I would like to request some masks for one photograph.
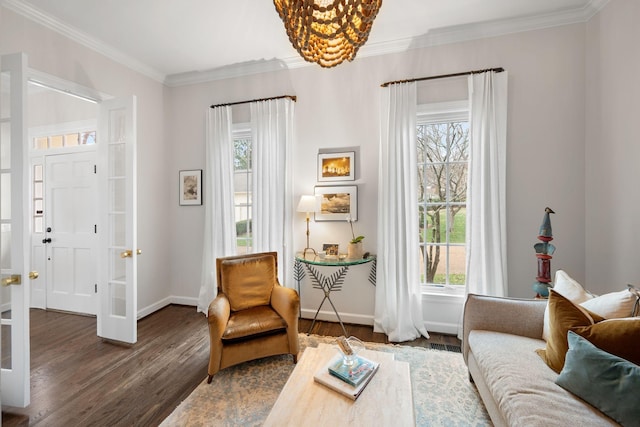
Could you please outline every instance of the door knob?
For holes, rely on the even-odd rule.
[[[42,243],[46,244],[47,243],[51,243],[52,239],[50,238],[46,238],[42,240]]]
[[[37,279],[39,277],[39,273],[36,271],[31,271],[28,276],[31,280]]]
[[[11,276],[3,278],[1,283],[3,285],[1,286],[17,285],[21,284],[21,275],[11,275]]]
[[[133,251],[131,250],[126,250],[120,253],[121,258],[123,258],[132,257],[133,253]],[[140,255],[142,254],[142,250],[141,249],[137,249],[135,252],[136,255]]]

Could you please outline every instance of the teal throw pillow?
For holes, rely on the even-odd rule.
[[[640,390],[640,367],[624,359],[601,350],[584,338],[569,330],[568,335],[569,349],[567,353],[564,366],[555,383],[581,398],[624,426],[637,426],[640,419],[640,406],[637,401]],[[629,343],[630,346],[638,343]]]

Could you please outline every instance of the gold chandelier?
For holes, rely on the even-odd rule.
[[[274,4],[285,26],[288,37],[293,46],[306,61],[317,63],[321,66],[327,68],[336,66],[345,60],[352,61],[355,57],[358,50],[367,40],[374,20],[382,4],[382,0],[274,0]]]

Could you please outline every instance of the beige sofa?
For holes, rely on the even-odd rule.
[[[599,427],[619,424],[592,406],[555,384],[558,374],[548,367],[535,350],[546,347],[542,336],[546,301],[481,296],[470,294],[466,302],[464,311],[462,351],[472,380],[475,384],[495,426],[524,426],[528,427],[543,426],[562,426]]]

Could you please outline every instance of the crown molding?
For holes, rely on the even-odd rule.
[[[560,26],[587,22],[611,0],[592,0],[581,9],[572,9],[541,15],[536,15],[512,19],[497,20],[482,23],[461,25],[431,30],[423,36],[379,43],[369,43],[360,48],[356,59],[403,52],[414,49],[462,42]],[[169,75],[165,78],[165,84],[172,87],[206,82],[272,71],[297,68],[314,65],[297,56],[275,60],[237,64],[216,69]]]
[[[17,0],[0,0],[0,5],[26,18],[60,34],[129,68],[159,82],[163,83],[165,79],[165,75],[140,61],[125,54],[119,50],[81,31],[66,24],[54,17],[27,3]]]
[[[402,52],[413,49],[449,44],[494,37],[522,32],[538,30],[560,26],[587,22],[611,0],[591,0],[591,2],[580,9],[572,9],[545,14],[491,21],[440,28],[431,30],[423,36],[363,46],[358,53],[358,57],[365,57]]]
[[[127,55],[115,48],[72,27],[20,0],[0,0],[0,5],[65,36],[133,70],[171,87],[195,84],[268,72],[299,68],[314,65],[297,56],[240,63],[214,69],[166,75],[134,58]],[[434,29],[421,36],[387,42],[366,44],[358,51],[358,58],[369,57],[404,52],[408,50],[493,37],[560,26],[586,22],[606,6],[610,0],[592,0],[581,9],[572,9],[541,15],[463,25]]]

